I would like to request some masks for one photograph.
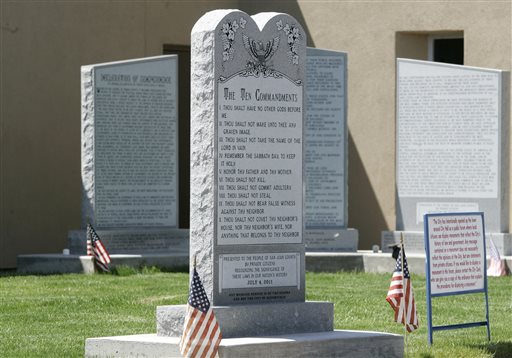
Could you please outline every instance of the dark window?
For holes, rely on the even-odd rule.
[[[438,38],[440,39],[433,39],[433,62],[441,62],[462,65],[464,64],[464,43],[463,38],[454,38],[444,39]]]

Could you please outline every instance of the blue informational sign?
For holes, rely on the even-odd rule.
[[[427,313],[429,344],[433,344],[433,332],[437,330],[445,330],[483,326],[487,326],[487,336],[490,341],[490,332],[488,308],[488,296],[486,266],[486,255],[484,215],[481,211],[473,213],[457,213],[425,214],[424,219],[424,235],[426,252],[427,296]],[[472,293],[485,293],[485,321],[436,326],[432,326],[432,297],[467,294]]]

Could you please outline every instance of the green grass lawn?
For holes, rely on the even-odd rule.
[[[0,278],[0,357],[83,357],[85,339],[89,337],[124,335],[156,332],[155,313],[156,306],[186,303],[188,287],[188,273],[163,273],[156,270],[146,270],[136,273],[126,269],[123,275],[84,275],[78,274],[46,276],[20,276],[4,274]],[[425,286],[425,276],[412,276],[421,328],[408,335],[408,356],[421,357],[512,357],[512,277],[489,278],[489,296],[491,331],[491,342],[487,343],[485,327],[435,332],[434,345],[430,348],[427,342]],[[335,302],[335,325],[337,329],[382,331],[403,334],[403,326],[393,322],[393,313],[385,299],[390,280],[391,274],[341,273],[332,274],[306,273],[306,300],[322,300]],[[437,298],[433,300],[434,325],[479,321],[485,319],[483,294]]]

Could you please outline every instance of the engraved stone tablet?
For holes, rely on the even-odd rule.
[[[243,12],[230,10],[218,10],[205,14],[192,29],[191,150],[191,259],[197,255],[197,267],[208,295],[216,306],[241,303],[241,297],[252,297],[251,302],[273,302],[304,301],[303,185],[303,92],[306,58],[306,33],[295,19],[286,14],[264,13],[251,17]]]
[[[347,165],[346,114],[346,53],[311,48],[307,48],[306,116],[305,139],[306,198],[305,215],[305,223],[306,229],[317,228],[346,228],[347,207],[346,194],[347,189],[346,170]]]
[[[306,197],[305,208],[305,242],[307,251],[357,251],[358,235],[357,230],[347,230],[347,167],[348,163],[347,156],[346,78],[347,58],[346,53],[307,47],[306,85],[305,158]]]
[[[506,136],[508,129],[503,120],[503,71],[421,61],[397,59],[397,230],[421,231],[423,227],[423,214],[429,213],[485,211],[485,227],[488,232],[508,232],[508,191],[507,156],[503,156],[508,140]]]
[[[82,66],[82,173],[83,197],[82,226],[89,222],[98,229],[140,227],[176,227],[178,214],[177,174],[177,55]]]

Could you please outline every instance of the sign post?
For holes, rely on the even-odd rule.
[[[473,213],[458,213],[426,214],[424,218],[425,228],[424,232],[427,257],[426,265],[427,281],[427,313],[429,344],[433,344],[433,332],[437,330],[445,330],[483,326],[487,326],[487,336],[490,341],[490,332],[488,308],[488,296],[486,266],[486,254],[484,220],[484,215],[481,211]],[[473,322],[436,326],[432,325],[432,298],[453,295],[470,294],[473,293],[485,293],[485,321]]]

